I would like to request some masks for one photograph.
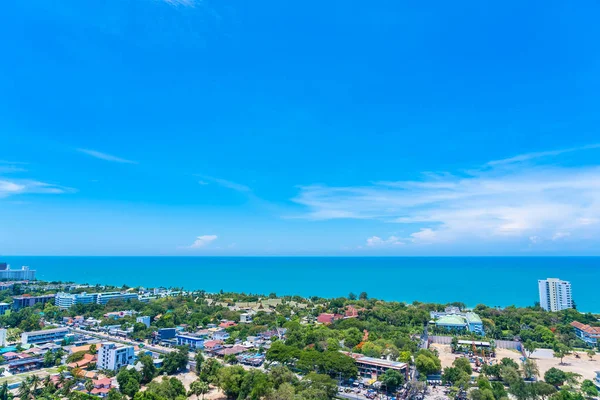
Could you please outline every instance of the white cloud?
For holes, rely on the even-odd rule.
[[[42,194],[59,194],[63,193],[74,192],[74,189],[69,188],[33,180],[8,180],[0,178],[0,198],[16,195],[33,193]]]
[[[308,212],[296,217],[315,220],[346,219],[369,219],[403,224],[412,232],[403,240],[415,243],[448,242],[461,240],[472,245],[478,241],[514,241],[525,243],[533,237],[535,241],[565,238],[566,231],[573,237],[595,238],[600,230],[600,165],[562,166],[556,160],[560,154],[582,150],[599,149],[598,144],[584,147],[548,152],[532,153],[486,164],[479,169],[459,174],[445,173],[433,175],[427,174],[418,180],[377,182],[364,186],[333,187],[321,185],[303,186],[294,201],[306,207]]]
[[[203,179],[197,182],[201,185],[206,185],[212,182],[220,186],[236,191],[241,192],[248,193],[252,191],[248,186],[241,184],[228,180],[209,176],[201,175],[196,175]]]
[[[81,148],[76,151],[86,154],[95,158],[107,161],[119,163],[133,164],[137,164],[137,162],[112,155],[105,153],[93,150],[87,149],[81,149]]]
[[[177,6],[194,7],[199,0],[162,0],[166,3],[175,6]]]
[[[412,237],[412,241],[416,243],[431,243],[437,239],[437,232],[436,232],[429,228],[421,228],[420,231],[412,233],[410,236]]]
[[[370,247],[380,247],[393,246],[402,245],[404,244],[399,238],[395,236],[391,236],[387,239],[383,239],[377,236],[373,236],[369,238],[368,238],[366,242],[366,245]]]
[[[189,248],[195,249],[205,247],[214,241],[217,240],[218,236],[216,235],[201,235],[203,236],[198,236],[194,242]]]
[[[552,240],[554,241],[569,237],[571,235],[570,232],[557,232],[552,236]]]

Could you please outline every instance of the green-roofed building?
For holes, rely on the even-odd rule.
[[[461,331],[465,330],[471,332],[483,335],[484,331],[483,324],[480,318],[476,313],[470,312],[463,313],[458,311],[452,310],[451,312],[441,313],[432,313],[432,316],[437,318],[434,322],[437,327],[448,329],[448,330]]]

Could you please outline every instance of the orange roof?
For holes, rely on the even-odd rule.
[[[68,364],[68,367],[73,368],[77,368],[77,367],[81,368],[87,366],[91,363],[96,361],[97,359],[96,355],[86,354],[85,354],[82,360]]]
[[[590,335],[597,336],[595,335],[600,335],[600,327],[593,327],[582,323],[577,321],[574,321],[570,324],[574,327]]]

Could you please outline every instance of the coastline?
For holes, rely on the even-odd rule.
[[[329,298],[347,296],[349,292],[358,293],[365,290],[372,297],[388,301],[447,303],[462,302],[471,308],[480,303],[490,306],[532,306],[538,299],[537,280],[555,276],[573,283],[573,296],[579,310],[599,313],[599,305],[595,298],[596,283],[600,272],[600,257],[342,257],[152,257],[120,256],[84,257],[10,256],[1,258],[13,266],[28,265],[37,271],[39,280],[73,281],[80,283],[138,286],[155,286],[178,287],[216,292],[220,291],[285,295],[316,296]]]

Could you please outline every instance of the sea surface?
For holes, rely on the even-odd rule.
[[[574,301],[580,311],[600,312],[600,257],[49,257],[12,256],[0,258],[0,262],[7,261],[14,269],[24,264],[37,271],[37,279],[52,281],[73,281],[81,283],[154,287],[158,286],[205,290],[209,292],[230,291],[247,293],[331,297],[346,296],[351,292],[358,294],[364,291],[371,297],[387,300],[411,302],[415,301],[443,303],[457,301],[473,306],[481,303],[491,306],[532,306],[538,299],[538,279],[553,277],[571,281]]]

